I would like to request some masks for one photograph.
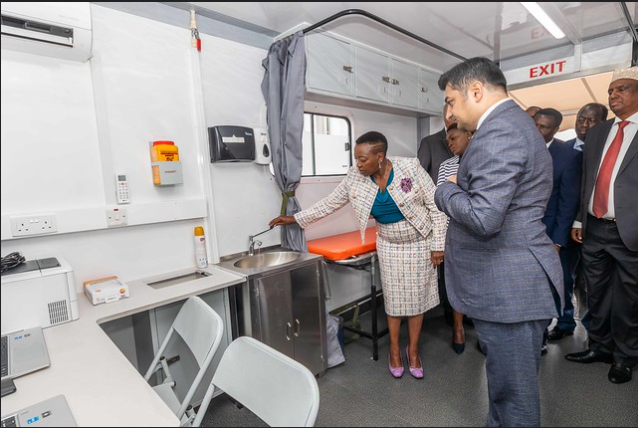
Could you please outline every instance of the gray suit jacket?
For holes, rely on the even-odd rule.
[[[638,251],[638,217],[636,189],[638,189],[638,133],[634,138],[624,158],[614,184],[614,206],[617,226],[621,238],[626,247],[632,251]],[[584,239],[587,239],[587,219],[588,205],[592,195],[605,143],[614,122],[613,118],[596,126],[588,131],[583,153],[583,167],[581,191],[581,202],[580,211],[576,219],[582,222],[583,226]]]
[[[422,139],[417,154],[418,159],[422,166],[430,176],[435,184],[437,182],[439,169],[442,162],[454,156],[446,142],[446,133],[445,129],[443,129],[436,133]]]
[[[563,307],[563,275],[558,255],[549,238],[542,220],[552,188],[552,161],[543,139],[529,116],[512,101],[508,100],[491,112],[473,137],[461,160],[457,177],[458,183],[446,182],[437,187],[435,197],[436,205],[450,217],[445,250],[445,269],[447,288],[450,302],[455,309],[473,318],[490,322],[511,323],[552,318],[558,316],[557,303],[553,296],[555,290],[560,297],[560,307]]]

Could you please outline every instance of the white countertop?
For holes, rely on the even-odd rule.
[[[245,278],[222,269],[212,266],[206,269],[209,276],[160,289],[153,289],[144,283],[191,273],[193,269],[185,270],[142,280],[127,282],[130,288],[130,298],[111,303],[93,306],[83,294],[78,294],[79,320],[44,329],[44,333],[51,362],[50,367],[15,379],[16,392],[1,399],[1,411],[4,415],[60,394],[65,396],[79,426],[178,426],[180,422],[101,328],[99,324],[182,300],[191,296],[203,294],[243,282]]]

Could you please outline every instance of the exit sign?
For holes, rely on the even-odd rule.
[[[574,65],[575,60],[571,57],[569,57],[532,65],[511,70],[504,71],[504,74],[508,83],[511,84],[541,80],[548,78],[571,73],[576,72]]]
[[[565,60],[553,62],[531,67],[529,69],[529,78],[532,79],[543,77],[548,77],[564,73],[567,69],[566,64],[569,61]]]

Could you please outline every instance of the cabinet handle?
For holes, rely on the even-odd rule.
[[[353,66],[343,66],[343,70],[350,73],[353,73]]]
[[[420,90],[422,93],[427,93],[428,91],[429,90],[425,87],[421,87]]]
[[[300,333],[300,321],[297,319],[295,319],[295,331],[294,333],[295,337],[299,337]]]
[[[387,76],[383,76],[382,79],[384,82],[389,83],[390,83],[390,78]]]
[[[286,330],[286,337],[289,342],[291,340],[292,330],[292,326],[290,322],[289,322],[285,325],[287,325]]]
[[[392,84],[394,85],[398,85],[400,84],[398,80],[396,79],[392,79]]]

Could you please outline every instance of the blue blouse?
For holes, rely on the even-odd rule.
[[[377,222],[384,224],[394,223],[402,220],[405,218],[387,190],[394,178],[394,169],[392,169],[388,179],[385,192],[381,192],[379,188],[371,212],[371,214]],[[374,179],[371,175],[371,179],[374,183]]]

